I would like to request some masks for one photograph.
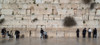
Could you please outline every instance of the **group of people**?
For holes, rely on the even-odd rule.
[[[7,28],[4,28],[1,30],[2,38],[6,38],[6,37],[11,38],[15,37],[13,36],[13,32],[11,30],[10,32],[5,29]],[[20,35],[20,31],[17,30],[15,31],[16,39],[18,39]]]
[[[88,27],[88,31],[85,27],[82,32],[83,38],[87,37],[86,36],[86,32],[88,32],[88,37],[91,38],[91,34],[93,33],[93,38],[97,38],[97,29],[95,28],[94,27],[93,31],[89,28]],[[13,38],[14,37],[12,31],[6,31],[6,28],[4,28],[1,30],[2,38],[5,38],[7,35],[9,38]],[[45,38],[46,40],[48,37],[46,30],[45,32],[41,27],[40,34],[41,34],[41,38]],[[16,38],[17,40],[20,36],[20,31],[16,30],[15,32]],[[79,38],[80,32],[80,30],[78,28],[76,31],[77,38]]]
[[[83,38],[87,37],[86,36],[86,32],[88,32],[88,37],[91,38],[91,33],[93,33],[93,38],[97,38],[97,29],[95,28],[94,27],[93,31],[89,28],[88,27],[88,31],[85,27],[82,32]],[[76,31],[77,38],[78,37],[79,39],[79,37],[80,32],[78,28]]]
[[[48,37],[47,32],[45,31],[41,28],[40,32],[41,34],[41,38],[47,39]]]

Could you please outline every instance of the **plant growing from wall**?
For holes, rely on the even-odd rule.
[[[39,19],[35,18],[31,21],[34,22],[35,22]]]
[[[21,20],[24,20],[24,18],[21,18]]]
[[[90,4],[92,0],[84,0],[82,1],[86,4]]]
[[[19,8],[20,11],[22,8]]]
[[[36,5],[39,6],[39,4]]]
[[[5,21],[4,17],[3,19],[0,19],[0,24],[1,24]]]
[[[95,7],[96,3],[91,3],[90,5],[90,9],[93,9]]]
[[[34,1],[33,4],[36,4],[35,0],[32,1]]]
[[[84,25],[86,23],[84,19],[83,22]]]
[[[34,13],[31,14],[34,15]]]
[[[46,11],[48,8],[45,8]]]
[[[14,15],[14,11],[13,10],[12,15]]]
[[[68,16],[70,17],[65,17],[63,21],[64,21],[63,24],[65,27],[69,27],[74,26],[77,24],[73,17]]]
[[[0,18],[1,16],[3,14],[0,14]]]

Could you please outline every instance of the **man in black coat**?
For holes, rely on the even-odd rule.
[[[16,39],[19,39],[20,35],[20,31],[17,30],[15,31]]]
[[[97,30],[96,27],[93,31],[93,38],[97,38]]]
[[[41,38],[43,38],[44,32],[45,31],[41,28],[40,34],[41,32]]]
[[[76,31],[77,38],[79,38],[79,32],[80,32],[78,28]]]
[[[1,30],[2,36],[2,38],[5,38],[6,34],[6,28],[4,28]]]
[[[83,34],[83,38],[87,37],[86,36],[86,28],[84,28],[82,34]]]

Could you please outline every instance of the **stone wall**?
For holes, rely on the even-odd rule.
[[[3,24],[0,24],[0,29],[3,29],[1,28],[6,27],[8,31],[9,30],[19,30],[23,33],[20,34],[25,34],[26,37],[29,37],[29,31],[32,30],[32,36],[35,37],[39,37],[40,35],[40,28],[42,28],[46,31],[48,32],[49,37],[73,37],[77,36],[74,34],[77,32],[75,32],[78,27],[82,32],[82,29],[86,27],[87,28],[98,28],[96,29],[100,30],[99,27],[100,29],[100,2],[99,0],[95,0],[95,1],[97,4],[94,9],[90,10],[89,8],[90,6],[89,4],[85,4],[81,1],[83,0],[0,0],[0,13],[3,17],[4,15],[5,21]],[[70,16],[74,17],[76,22],[77,22],[77,25],[72,27],[64,27],[63,24],[63,20],[66,16]],[[32,20],[34,19],[37,18],[37,20],[35,21]],[[98,34],[100,33],[98,30]],[[82,22],[85,21],[85,23]],[[93,0],[92,2],[94,2]]]

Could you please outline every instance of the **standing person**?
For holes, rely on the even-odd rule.
[[[20,32],[17,30],[15,31],[16,39],[19,39],[20,35]]]
[[[4,28],[1,30],[2,36],[2,38],[5,38],[6,34],[6,28]]]
[[[79,38],[79,32],[80,32],[78,28],[76,31],[77,38]]]
[[[11,36],[9,33],[9,31],[7,31],[7,38],[10,38]]]
[[[11,37],[9,38],[13,38],[13,33],[11,29],[10,33]]]
[[[88,37],[91,38],[91,33],[92,31],[89,27],[88,32]]]
[[[93,38],[96,38],[97,36],[97,31],[96,27],[93,31]]]
[[[86,36],[86,28],[84,28],[82,34],[83,34],[83,38],[87,37]]]
[[[43,38],[44,32],[45,31],[41,28],[40,34],[41,32],[41,38]]]
[[[30,29],[29,33],[31,38],[31,34],[32,34]]]

